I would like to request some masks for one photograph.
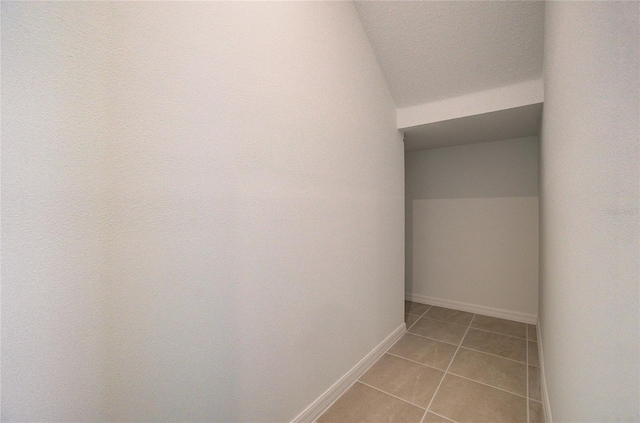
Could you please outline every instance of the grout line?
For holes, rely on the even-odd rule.
[[[416,322],[415,322],[408,327],[407,328],[406,333],[408,333],[409,329],[410,329],[414,326],[417,321],[416,319]]]
[[[474,314],[471,321],[459,343],[456,350],[440,381],[428,406],[427,407],[427,411],[429,410],[433,402],[436,397],[439,390],[449,370],[449,369],[454,361],[456,356],[465,337],[469,330],[470,326],[476,315]],[[426,412],[425,415],[426,417]]]
[[[448,374],[474,382],[489,387],[517,396],[526,400],[527,400],[527,397],[520,394],[515,393],[486,383],[464,376],[452,372],[448,372]]]
[[[439,414],[432,411],[428,411],[428,413],[431,413],[435,415],[448,420],[454,423],[458,423],[458,422],[450,418]]]
[[[419,314],[407,312],[404,313],[406,314],[410,314],[415,316],[419,316],[422,317],[425,313],[429,311],[429,309],[433,307],[434,306],[426,304],[420,303],[414,303],[417,304],[421,304],[427,306],[427,308],[423,313]]]
[[[449,370],[448,373],[452,375],[478,383],[490,387],[527,399],[528,398],[527,394],[523,395],[492,385],[483,382],[478,380],[455,373]],[[392,353],[386,352],[385,354],[399,358],[428,368],[442,372],[446,371],[432,366],[403,357]],[[528,372],[528,367],[524,370]],[[520,362],[516,362],[520,364],[525,364]],[[453,362],[453,356],[451,360]]]
[[[531,422],[530,421],[530,412],[529,401],[530,397],[529,386],[529,355],[528,350],[529,350],[528,346],[529,330],[529,325],[527,325],[526,330],[527,341],[526,356],[527,363],[526,368],[526,383],[527,401],[526,405],[527,423]]]
[[[416,304],[421,304],[427,306],[427,308],[424,312],[419,314],[414,313],[410,313],[408,312],[404,314],[409,314],[420,317],[424,316],[432,307],[433,306],[426,304],[418,303]]]
[[[484,315],[476,313],[474,313],[448,308],[446,309],[472,314],[474,315],[468,325],[464,325],[460,324],[432,318],[424,316],[425,312],[423,315],[423,317],[443,322],[448,323],[454,324],[462,326],[468,326],[474,329],[492,333],[498,334],[515,338],[528,340],[527,332],[529,323],[520,322],[513,320],[498,318],[491,316]],[[504,320],[509,322],[520,323],[525,325],[525,339],[517,336],[509,335],[502,333],[470,326],[476,315],[484,317],[488,317],[496,319]],[[436,306],[430,305],[430,308]],[[422,302],[417,304],[423,304]],[[531,342],[537,342],[536,340]],[[439,307],[442,308],[447,308],[445,307]]]
[[[511,335],[509,335],[502,333],[488,330],[475,327],[471,327],[471,329],[472,329],[480,331],[487,332],[504,336],[521,340],[523,340],[527,341],[527,339]]]
[[[413,327],[426,313],[430,310],[432,306],[430,306],[420,315],[419,315],[415,322],[410,326]]]
[[[437,370],[441,372],[444,372],[444,370],[420,362],[413,360],[407,358],[399,355],[387,352],[386,353],[386,354],[405,360],[412,362],[431,369]]]
[[[464,325],[456,323],[453,323],[427,317],[423,315],[421,318],[422,318],[437,322],[449,324],[453,325],[460,326],[468,328],[469,327],[469,323],[468,325]],[[425,313],[426,315],[426,312]]]
[[[473,327],[471,326],[475,318],[479,314],[474,314],[466,329],[465,333],[460,341],[457,345],[457,348],[438,385],[430,402],[426,409],[421,421],[423,423],[426,416],[429,412],[452,421],[453,420],[433,412],[430,408],[437,395],[446,375],[448,374],[490,387],[516,396],[525,399],[526,405],[526,413],[527,423],[529,423],[530,416],[529,405],[529,356],[528,351],[529,333],[529,326],[525,323],[525,335],[524,339],[519,337]],[[526,392],[525,396],[472,379],[464,376],[458,375],[450,371],[450,369],[461,347],[463,348],[492,356],[505,359],[520,364],[524,364],[526,374]],[[473,329],[485,332],[492,333],[516,339],[525,340],[526,358],[524,362],[504,357],[467,347],[463,347],[462,344],[470,329]],[[430,307],[412,326],[412,327],[422,318],[462,326],[464,325],[429,318],[425,315],[431,307]],[[438,370],[440,369],[399,356],[388,353],[389,354],[408,361]],[[418,336],[438,342],[442,342],[449,345],[453,344],[414,333],[410,333],[411,335]]]
[[[414,316],[418,316],[418,319],[409,327],[407,327],[406,332],[408,332],[410,328],[414,326],[420,319],[421,318],[430,310],[432,306],[428,304],[428,308],[423,313],[419,315],[415,314],[406,313]],[[426,305],[425,303],[424,305]]]
[[[457,325],[467,327],[470,325],[468,324],[464,324],[452,322],[444,320],[431,317],[425,315],[424,318],[445,323]]]
[[[474,313],[466,312],[458,310],[452,309],[447,310],[451,310],[472,315],[472,319],[466,324],[457,323],[444,320],[431,317],[427,317],[426,314],[430,309],[429,308],[423,317],[433,320],[440,321],[445,323],[449,323],[458,325],[468,327],[473,319]],[[439,306],[430,306],[430,308],[437,307]],[[442,308],[444,307],[440,307],[438,308]]]
[[[419,334],[411,332],[406,332],[412,335],[420,337],[434,341],[457,347],[458,346],[461,344],[453,344],[453,343],[440,340],[432,338]]]
[[[415,322],[414,321],[408,329],[407,327],[407,331],[411,328],[415,326],[415,324],[419,322],[422,318],[431,307],[429,307],[425,312],[418,316],[417,314],[413,314],[412,316],[416,316],[418,317]]]
[[[359,380],[357,382],[383,393],[402,401],[419,408],[426,411],[427,410],[423,407],[413,403],[405,399],[399,397],[395,395],[376,387],[368,384]]]
[[[521,364],[525,365],[526,367],[527,363],[526,362],[513,359],[486,352],[481,350],[475,349],[468,346],[465,346],[461,345],[461,348],[467,349],[472,351],[481,353],[511,361]]]

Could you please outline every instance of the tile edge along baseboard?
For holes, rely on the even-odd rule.
[[[542,399],[543,411],[546,423],[553,423],[546,381],[544,361],[543,343],[541,332],[542,332],[538,321],[537,329],[538,347],[539,360],[540,382]]]
[[[315,400],[304,410],[289,423],[313,423],[318,418],[338,399],[392,346],[406,333],[406,325],[404,322],[388,336],[359,362],[335,383]]]
[[[484,315],[499,318],[530,324],[537,324],[538,317],[537,315],[518,312],[502,309],[483,306],[467,303],[416,294],[407,293],[405,299],[411,301],[442,307]]]

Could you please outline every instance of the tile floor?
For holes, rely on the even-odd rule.
[[[405,305],[405,316],[408,332],[399,340],[341,397],[318,419],[317,423],[332,422],[356,423],[363,422],[463,423],[479,422],[535,423],[544,421],[540,391],[536,327],[532,325],[407,301]]]

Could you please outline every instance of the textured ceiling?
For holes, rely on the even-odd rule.
[[[412,106],[540,78],[542,73],[543,29],[544,1],[360,1],[355,3],[358,12],[394,98],[398,107]]]

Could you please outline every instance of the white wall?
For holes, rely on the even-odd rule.
[[[15,115],[29,116],[3,144],[3,213],[15,207],[15,225],[10,215],[3,220],[3,302],[24,320],[3,320],[3,374],[9,358],[29,352],[34,359],[19,358],[13,379],[3,378],[3,407],[8,420],[99,420],[81,412],[101,407],[83,399],[94,391],[56,392],[56,386],[87,377],[97,392],[105,382],[109,421],[289,421],[403,323],[403,146],[395,125],[395,107],[352,4],[346,3],[110,3],[108,47],[94,49],[91,58],[108,61],[98,76],[108,78],[107,94],[86,93],[80,84],[77,92],[90,98],[50,112],[68,116],[71,128],[83,127],[85,111],[106,108],[109,127],[96,126],[74,139],[60,140],[69,149],[57,151],[46,137],[30,137],[27,122],[53,133],[64,125],[45,123],[39,104],[28,99],[41,93],[38,84],[52,84],[43,69],[55,68],[63,57],[79,67],[84,46],[96,40],[64,37],[73,56],[48,43],[66,29],[91,24],[94,6],[59,4],[12,4],[13,16],[3,16],[3,36],[32,37],[32,42],[4,46],[3,60],[16,64],[7,77],[25,82],[14,92]],[[92,252],[105,263],[91,267],[90,275],[73,265],[88,265],[82,256],[42,256],[68,225],[83,223],[67,209],[81,209],[85,198],[50,194],[63,210],[48,208],[40,200],[59,175],[22,172],[39,155],[82,192],[92,192],[109,218],[97,212],[82,215],[93,232],[108,235],[97,245],[96,237],[64,232],[65,249]],[[87,351],[81,343],[105,329],[107,373],[86,373],[84,366],[104,359],[104,349]],[[77,10],[44,35],[30,29],[65,7]],[[34,296],[81,289],[68,302],[63,296],[49,307],[34,301]],[[24,212],[39,204],[52,236]],[[49,266],[65,272],[55,279],[45,274],[37,279],[28,272]],[[35,331],[42,325],[65,340],[45,343]],[[44,102],[65,103],[65,91],[42,91]],[[40,360],[74,368],[64,373],[32,365]],[[5,251],[26,254],[29,261],[5,260]],[[105,323],[93,302],[107,298]],[[88,173],[85,182],[67,164],[71,160]],[[74,92],[77,81],[64,75],[60,83]],[[24,25],[5,27],[16,15],[24,15]],[[5,187],[12,183],[21,192],[5,197]],[[25,54],[39,61],[34,68],[22,59]],[[56,399],[61,412],[46,414]],[[76,142],[86,147],[85,156],[76,154]],[[40,414],[28,407],[46,401]],[[67,351],[80,351],[84,356],[67,356]],[[68,402],[75,402],[80,410],[77,414]],[[6,298],[6,287],[17,292]],[[21,187],[19,179],[34,181]]]
[[[2,415],[3,421],[98,421],[104,418],[106,353],[105,342],[106,290],[104,277],[104,225],[106,208],[103,147],[107,141],[107,114],[101,99],[107,94],[104,55],[109,8],[99,4],[83,5],[68,3],[16,3],[2,2]]]
[[[546,6],[545,33],[545,102],[541,135],[541,269],[540,318],[545,376],[553,420],[557,422],[640,421],[639,260],[639,126],[640,70],[639,2],[548,2]]]
[[[544,102],[543,83],[542,78],[528,81],[451,98],[412,106],[398,108],[397,117],[398,129],[406,129],[416,126],[456,119],[477,115],[501,111]]]
[[[410,152],[406,153],[406,293],[411,298],[526,321],[535,321],[537,312],[538,267],[538,137],[523,138]]]

